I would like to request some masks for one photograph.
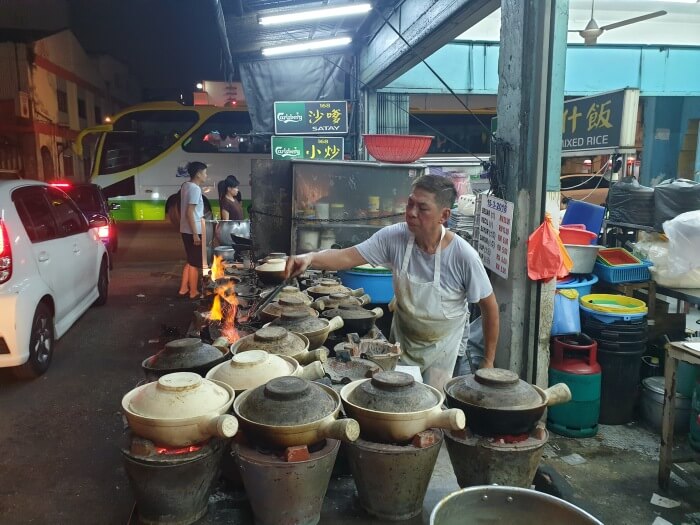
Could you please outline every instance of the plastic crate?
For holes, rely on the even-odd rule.
[[[603,264],[609,266],[617,266],[640,265],[642,261],[623,248],[602,248],[598,254],[598,260]]]
[[[593,273],[598,276],[600,280],[608,283],[615,284],[633,282],[643,282],[651,279],[651,275],[649,269],[653,264],[648,261],[642,261],[642,264],[637,265],[609,266],[596,262],[594,266]]]

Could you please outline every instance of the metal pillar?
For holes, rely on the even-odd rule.
[[[494,288],[501,310],[501,329],[496,366],[507,367],[529,380],[545,385],[547,378],[549,334],[551,327],[554,283],[542,287],[527,278],[527,237],[543,220],[545,210],[558,212],[561,151],[561,138],[568,11],[568,0],[501,0],[501,44],[499,61],[498,136],[505,144],[506,152],[503,167],[506,199],[515,203],[514,227],[512,232],[509,281],[495,278]]]

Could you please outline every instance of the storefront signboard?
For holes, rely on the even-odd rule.
[[[493,271],[499,276],[507,279],[508,275],[511,237],[514,204],[508,201],[496,198],[492,196],[483,195],[480,200],[475,219],[475,235],[477,251],[485,267]]]
[[[271,144],[272,155],[272,159],[283,160],[343,160],[344,154],[344,138],[340,137],[287,137],[273,136]]]
[[[291,102],[282,101],[274,103],[275,135],[344,134],[348,133],[348,117],[346,101],[323,101]]]
[[[625,89],[617,91],[565,101],[562,119],[562,156],[574,156],[581,153],[586,154],[617,152],[634,151],[639,95],[639,89]]]

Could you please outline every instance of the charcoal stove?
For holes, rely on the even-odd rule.
[[[135,508],[136,518],[135,523],[147,525],[187,525],[195,522],[206,514],[209,496],[220,472],[222,455],[228,444],[228,440],[214,438],[205,442],[181,448],[161,447],[150,441],[129,434],[121,451],[125,468],[136,502]]]
[[[238,441],[232,444],[232,454],[238,467],[255,519],[256,525],[315,525],[319,523],[321,510],[340,445],[339,441],[329,439],[308,447],[308,459],[297,461],[287,461],[284,452],[280,450],[264,449]]]
[[[488,437],[483,437],[472,433],[467,429],[459,432],[447,431],[445,437],[448,453],[460,488],[473,486],[494,484],[517,487],[530,488],[534,478],[542,456],[544,446],[548,440],[549,435],[545,427],[539,426],[528,434]]]
[[[361,506],[366,512],[383,520],[398,521],[411,519],[421,513],[425,496],[443,440],[443,431],[439,429],[430,429],[422,433],[422,437],[408,444],[388,444],[372,442],[361,438],[352,443],[343,443],[343,451],[347,456]]]

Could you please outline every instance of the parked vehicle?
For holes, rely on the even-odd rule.
[[[107,248],[109,256],[109,269],[113,269],[114,254],[118,251],[118,229],[117,224],[112,214],[112,210],[118,210],[121,206],[116,203],[109,203],[102,190],[97,184],[77,182],[51,182],[51,186],[59,188],[69,195],[86,217],[91,227],[96,229],[99,236]]]
[[[610,185],[609,181],[604,174],[591,173],[593,174],[580,174],[562,175],[560,179],[561,183],[561,189],[562,203],[564,204],[570,200],[579,200],[598,205],[605,205]]]
[[[18,376],[26,378],[36,377],[47,371],[53,357],[54,345],[91,305],[104,305],[108,297],[109,275],[109,255],[95,228],[90,227],[88,220],[68,195],[61,190],[41,182],[26,180],[0,181],[0,313],[0,367],[13,367]]]

